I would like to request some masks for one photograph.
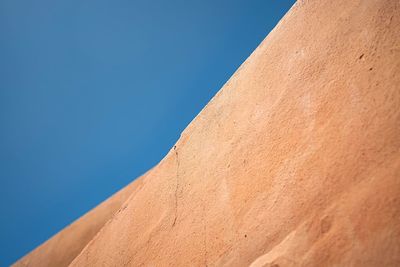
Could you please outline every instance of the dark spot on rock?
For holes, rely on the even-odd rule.
[[[369,67],[369,71],[372,71],[373,70],[372,66],[370,69]]]
[[[359,57],[359,59],[362,59],[364,55],[365,54],[361,54]]]
[[[327,233],[330,229],[332,225],[332,218],[329,216],[324,216],[326,217],[322,218],[321,223],[321,232],[322,234]]]
[[[247,238],[247,234],[245,234],[244,237]]]

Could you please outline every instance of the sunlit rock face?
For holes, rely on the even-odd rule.
[[[208,266],[400,266],[400,2],[395,0],[317,1],[298,1],[281,21],[186,129],[176,144],[158,165],[121,192],[17,262],[18,266]]]

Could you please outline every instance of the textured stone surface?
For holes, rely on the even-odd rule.
[[[182,134],[176,145],[157,166],[133,183],[135,187],[121,210],[114,215],[88,243],[89,238],[83,239],[85,247],[73,261],[72,266],[339,266],[400,266],[400,13],[400,0],[319,1],[298,1],[289,12]],[[38,254],[50,241],[24,258],[28,262]],[[79,243],[81,239],[74,231],[68,231],[72,239]],[[51,252],[43,251],[41,257],[55,257]],[[84,224],[84,217],[75,224]]]

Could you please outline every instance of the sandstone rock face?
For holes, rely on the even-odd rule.
[[[400,0],[316,1],[298,1],[288,13],[182,134],[178,142],[161,162],[144,176],[134,181],[129,195],[119,211],[111,208],[92,231],[98,234],[82,235],[81,231],[68,228],[15,264],[24,265],[122,266],[400,266]],[[85,221],[86,215],[74,224],[88,231],[95,220]],[[52,250],[62,250],[64,245],[68,257],[63,258]],[[61,233],[71,240],[58,246]],[[69,244],[79,244],[79,248],[72,252]],[[97,208],[92,215],[100,214]]]
[[[16,266],[68,266],[72,261],[93,238],[99,231],[112,217],[116,213],[121,209],[123,204],[131,194],[140,189],[141,184],[141,180],[138,179],[127,186],[73,223],[14,264]]]

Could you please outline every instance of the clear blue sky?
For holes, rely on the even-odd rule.
[[[270,0],[214,1],[163,1],[45,0],[37,1],[1,0],[0,5],[0,201],[1,209],[0,234],[0,265],[4,266],[13,262],[159,162],[178,138],[182,131],[271,30],[295,1]]]

